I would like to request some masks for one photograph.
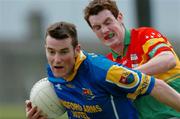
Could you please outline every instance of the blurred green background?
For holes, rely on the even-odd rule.
[[[1,104],[0,107],[0,119],[26,119],[25,114],[25,110],[24,103],[22,104]],[[68,119],[67,115],[66,113],[61,116],[62,117],[56,118],[59,119]]]
[[[94,52],[98,53],[105,54],[110,50],[101,44],[86,22],[83,17],[83,11],[84,7],[88,4],[89,0],[0,0],[0,119],[25,119],[25,105],[24,101],[29,98],[29,94],[32,87],[34,83],[43,78],[46,77],[46,63],[47,63],[44,50],[44,40],[45,30],[49,24],[59,21],[66,21],[74,23],[77,27],[79,40],[83,49],[87,50],[89,52]],[[180,57],[180,51],[178,48],[180,45],[180,22],[176,22],[180,20],[180,0],[116,0],[118,6],[120,10],[124,16],[124,23],[127,28],[138,27],[142,25],[152,26],[158,30],[166,36],[173,45],[176,52]],[[67,117],[63,115],[62,119],[66,119]]]

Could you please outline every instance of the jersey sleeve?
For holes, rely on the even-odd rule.
[[[167,39],[166,37],[165,37],[160,33],[154,29],[150,28],[148,29],[144,29],[146,30],[139,35],[141,35],[140,37],[142,41],[143,44],[142,45],[143,50],[145,54],[146,54],[151,58],[164,51],[170,51],[172,50],[172,46],[171,45]]]
[[[112,85],[115,85],[117,88],[118,89],[124,93],[126,93],[126,96],[131,99],[136,99],[136,97],[142,95],[146,95],[150,93],[154,86],[155,80],[153,77],[146,75],[138,71],[133,70],[125,67],[124,66],[114,65],[108,70],[106,78],[106,82]]]

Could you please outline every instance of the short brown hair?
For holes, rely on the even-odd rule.
[[[91,28],[91,25],[89,21],[89,17],[92,15],[96,15],[103,10],[106,9],[110,11],[111,11],[111,12],[114,16],[116,18],[118,17],[119,11],[118,7],[117,6],[115,1],[113,0],[92,0],[84,10],[84,17],[87,22]]]
[[[71,37],[72,39],[72,46],[75,48],[77,46],[78,42],[77,33],[76,26],[74,24],[62,21],[63,22],[58,22],[51,25],[47,28],[45,37],[49,36],[48,35],[52,37],[53,38],[57,39],[58,40],[62,40],[62,39]]]

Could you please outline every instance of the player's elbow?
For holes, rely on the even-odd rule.
[[[168,68],[169,70],[173,68],[177,65],[176,60],[174,56],[175,55],[169,55],[168,58],[169,56],[168,60],[167,65],[168,63]]]
[[[169,70],[173,68],[177,65],[176,62],[176,58],[174,54],[170,51],[165,51],[167,52],[163,52],[158,55],[162,58],[163,65],[161,66],[165,67],[163,69],[168,71]]]

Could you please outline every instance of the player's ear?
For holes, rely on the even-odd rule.
[[[75,48],[75,57],[77,57],[80,52],[81,48],[80,44],[78,44]]]
[[[119,11],[117,18],[117,19],[121,24],[123,21],[123,14],[120,12]]]

